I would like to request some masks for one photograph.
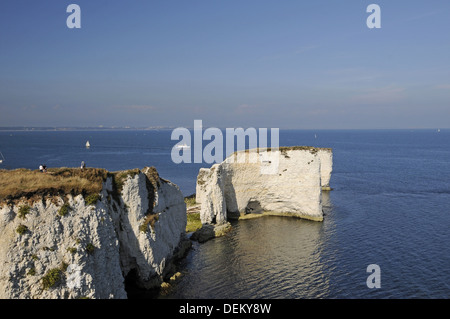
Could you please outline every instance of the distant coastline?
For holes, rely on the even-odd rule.
[[[31,127],[14,126],[10,127],[0,127],[0,131],[96,131],[119,130],[170,130],[176,127],[161,126],[147,127],[131,127],[127,126],[123,127],[115,126],[108,127],[106,126],[84,127]]]
[[[120,126],[98,126],[76,127],[44,127],[22,126],[12,126],[8,127],[4,126],[0,126],[0,132],[3,131],[128,131],[139,130],[143,131],[158,130],[172,130],[176,128],[175,126],[158,126],[142,127]],[[434,131],[439,132],[449,130],[450,127],[446,128],[447,127],[441,128],[420,127],[416,128],[343,128],[317,129],[307,128],[303,129],[299,128],[284,128],[281,130],[290,131],[294,130],[307,131],[318,131],[316,132],[325,131],[412,131]],[[192,129],[194,127],[186,126],[187,129]],[[224,130],[225,128],[218,127]]]

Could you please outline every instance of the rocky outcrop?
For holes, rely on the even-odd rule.
[[[327,191],[331,190],[330,184],[330,180],[333,166],[333,158],[332,149],[330,148],[319,148],[318,147],[317,152],[320,162],[321,180],[321,184],[322,190]]]
[[[114,174],[109,174],[105,181],[100,194],[92,196],[74,195],[68,194],[31,202],[25,200],[4,204],[0,207],[0,299],[17,298],[127,298],[125,287],[125,278],[132,273],[137,285],[144,288],[154,288],[160,286],[165,276],[171,271],[172,261],[181,256],[191,243],[185,238],[186,218],[186,207],[182,193],[176,185],[159,177],[154,167]]]
[[[220,237],[228,233],[231,229],[231,224],[227,222],[226,223],[216,224],[206,224],[202,225],[202,227],[194,232],[190,238],[192,240],[200,242],[198,243],[203,243],[211,239],[218,237]]]
[[[199,172],[197,180],[196,201],[201,204],[201,221],[205,224],[221,224],[231,218],[238,218],[243,215],[269,213],[275,215],[282,215],[299,217],[322,222],[323,217],[321,197],[323,189],[330,189],[330,178],[332,170],[332,149],[326,149],[310,147],[282,147],[277,150],[256,150],[236,152],[219,164],[215,164],[209,169],[202,168]]]

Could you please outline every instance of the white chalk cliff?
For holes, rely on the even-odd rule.
[[[196,194],[196,201],[201,204],[200,218],[203,224],[222,224],[231,218],[235,218],[250,213],[267,213],[278,215],[294,216],[317,221],[323,221],[322,202],[322,190],[330,190],[330,178],[332,170],[332,150],[328,148],[298,147],[281,147],[277,150],[261,150],[239,151],[226,158],[222,163],[213,165],[210,169],[204,168],[200,169],[197,179]]]
[[[120,192],[114,192],[114,182],[112,177],[108,177],[104,182],[100,197],[96,203],[89,205],[82,195],[75,196],[69,195],[31,203],[5,204],[0,208],[0,299],[19,298],[34,299],[67,298],[127,298],[125,287],[125,278],[131,271],[139,286],[147,288],[158,287],[166,274],[170,269],[171,263],[190,243],[185,237],[186,219],[186,207],[182,193],[176,185],[159,177],[154,168],[146,168],[125,178]],[[29,205],[29,213],[21,218],[19,212],[21,205]],[[64,204],[69,208],[67,214],[62,216],[58,213]],[[25,231],[17,233],[20,225]]]

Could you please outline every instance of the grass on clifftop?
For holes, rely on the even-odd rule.
[[[17,200],[23,198],[30,199],[35,197],[54,196],[65,194],[82,195],[97,194],[101,191],[103,181],[105,181],[109,173],[104,169],[88,168],[82,170],[78,168],[51,168],[45,173],[35,170],[33,171],[25,169],[9,170],[0,170],[0,202],[11,201]]]
[[[196,205],[197,203],[196,204],[196,199],[195,194],[184,198],[184,203],[185,201],[186,205],[188,208]]]
[[[187,214],[187,221],[186,232],[193,232],[202,227],[202,223],[200,217],[200,213],[189,213],[191,214]]]

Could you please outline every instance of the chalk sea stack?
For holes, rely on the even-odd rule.
[[[235,152],[219,164],[215,164],[210,168],[201,168],[197,177],[196,196],[196,201],[201,204],[201,219],[203,224],[222,224],[233,218],[241,218],[247,215],[264,214],[291,216],[317,221],[323,221],[322,202],[322,190],[330,190],[330,180],[332,169],[332,150],[328,148],[319,148],[304,146],[296,146],[292,147],[281,147],[277,149],[258,149]]]

